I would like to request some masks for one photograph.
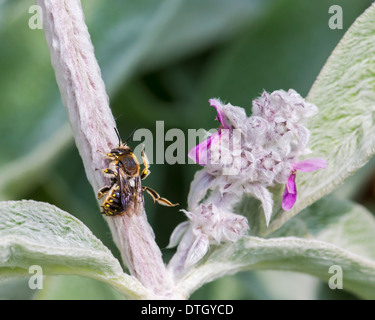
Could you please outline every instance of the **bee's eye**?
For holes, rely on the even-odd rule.
[[[123,153],[123,151],[117,149],[113,149],[112,151],[111,149],[111,154],[118,155],[122,155]]]

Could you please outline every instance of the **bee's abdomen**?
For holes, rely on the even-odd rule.
[[[110,191],[110,192],[105,200],[104,200],[102,205],[103,213],[109,216],[119,215],[123,213],[123,210],[121,202],[121,198],[119,189],[117,185],[115,185]]]

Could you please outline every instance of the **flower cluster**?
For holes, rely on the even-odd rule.
[[[175,245],[181,237],[181,233],[185,233],[190,226],[194,241],[191,245],[187,253],[185,266],[193,265],[197,262],[207,253],[210,244],[218,245],[222,242],[230,241],[234,242],[241,238],[247,231],[249,229],[247,219],[243,216],[231,213],[210,203],[209,205],[201,204],[198,210],[191,212],[184,210],[182,210],[190,220],[190,224],[183,222],[176,228],[171,237],[169,247]]]
[[[306,101],[293,89],[286,91],[280,90],[269,93],[265,92],[257,99],[253,101],[252,114],[249,118],[242,108],[223,103],[218,99],[209,99],[211,106],[215,107],[220,125],[218,130],[191,150],[188,156],[200,165],[204,166],[204,170],[198,171],[192,183],[188,199],[189,211],[183,210],[189,219],[177,227],[171,237],[171,245],[176,244],[181,238],[176,257],[171,264],[178,268],[196,263],[205,255],[210,245],[228,241],[236,241],[248,231],[249,227],[245,217],[232,213],[234,205],[240,201],[245,193],[261,200],[267,226],[270,221],[273,205],[273,200],[268,188],[277,184],[285,184],[285,189],[282,201],[283,210],[290,210],[296,201],[297,193],[295,179],[297,171],[310,172],[326,166],[325,160],[316,158],[299,161],[299,157],[306,155],[311,151],[307,148],[310,132],[305,126],[305,120],[318,112],[318,107]]]
[[[298,162],[298,158],[310,152],[307,146],[310,134],[308,129],[304,125],[306,119],[316,114],[318,110],[316,106],[307,102],[295,91],[291,89],[287,92],[282,90],[275,91],[271,94],[264,92],[261,97],[253,101],[252,116],[247,117],[243,109],[229,104],[223,104],[219,99],[211,99],[210,104],[216,108],[221,128],[189,152],[189,157],[199,164],[204,166],[207,173],[215,178],[209,188],[218,190],[222,195],[227,193],[236,194],[239,198],[244,194],[250,194],[261,200],[268,225],[272,211],[272,198],[267,188],[276,184],[286,184],[283,200],[283,210],[289,210],[295,203],[297,193],[295,183],[296,170],[307,172],[321,168],[325,168],[325,161],[321,159],[310,159]]]

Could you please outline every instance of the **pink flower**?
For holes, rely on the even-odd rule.
[[[298,93],[291,89],[287,91],[279,90],[270,93],[264,92],[260,98],[253,100],[252,115],[247,117],[245,110],[239,107],[233,106],[229,103],[225,104],[218,99],[209,99],[210,105],[215,108],[220,125],[219,129],[205,140],[190,150],[188,156],[198,164],[204,167],[204,171],[210,182],[204,185],[194,184],[193,201],[189,203],[189,208],[194,211],[209,190],[220,193],[220,198],[231,199],[230,207],[235,201],[239,202],[244,194],[253,196],[261,201],[265,217],[266,225],[268,225],[272,216],[273,206],[272,193],[267,189],[277,184],[286,184],[281,206],[285,210],[289,210],[294,206],[297,196],[297,190],[295,179],[297,171],[308,172],[327,167],[324,159],[310,159],[299,161],[300,157],[309,153],[308,144],[310,133],[305,124],[305,120],[318,112],[318,108],[314,105],[305,101]],[[212,202],[216,204],[216,199]]]
[[[314,171],[320,169],[326,169],[326,160],[319,158],[312,158],[293,163],[293,169],[289,177],[283,194],[282,207],[285,210],[290,210],[294,205],[296,201],[297,195],[297,190],[295,180],[297,171],[308,172]]]
[[[318,158],[298,161],[299,157],[303,156],[311,152],[307,147],[311,132],[305,126],[306,120],[318,112],[318,107],[305,101],[296,91],[291,89],[287,91],[279,90],[270,93],[264,92],[260,98],[253,100],[252,115],[248,117],[244,109],[216,99],[209,99],[210,105],[215,108],[220,126],[212,135],[189,151],[188,156],[196,163],[205,167],[197,172],[191,185],[188,201],[188,211],[183,210],[190,221],[180,224],[172,234],[169,247],[178,245],[177,253],[168,265],[175,270],[182,270],[195,264],[205,256],[211,245],[237,241],[247,233],[249,226],[246,217],[234,213],[245,195],[251,195],[260,200],[264,212],[265,224],[269,225],[273,210],[272,194],[268,188],[280,184],[286,184],[282,204],[283,210],[290,210],[296,202],[297,192],[295,180],[297,171],[308,172],[326,167],[326,161]]]
[[[223,106],[219,100],[215,99],[210,99],[209,102],[211,106],[215,107],[217,112],[217,116],[216,120],[220,122],[221,126],[218,130],[206,139],[196,146],[189,151],[188,156],[198,164],[204,166],[208,164],[208,160],[209,150],[212,144],[219,144],[222,134],[222,129],[232,129],[232,126],[228,122],[223,110]]]

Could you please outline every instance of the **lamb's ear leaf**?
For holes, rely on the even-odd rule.
[[[83,223],[73,216],[50,204],[28,200],[21,201],[6,201],[0,202],[0,279],[6,279],[21,276],[36,276],[39,271],[46,275],[51,274],[78,275],[93,278],[110,284],[126,296],[132,298],[145,298],[148,294],[147,290],[134,278],[124,273],[119,262],[103,244]]]
[[[370,299],[375,299],[375,217],[363,207],[352,202],[330,197],[325,197],[286,223],[268,239],[249,236],[243,238],[235,243],[229,243],[218,246],[213,246],[204,259],[187,273],[182,281],[181,285],[189,294],[203,284],[224,275],[246,270],[284,270],[301,272],[313,275],[323,279],[329,285],[340,285],[341,278],[343,288],[363,298]]]
[[[298,194],[296,203],[292,209],[288,211],[282,210],[281,205],[283,186],[278,187],[273,190],[273,198],[275,203],[270,224],[267,229],[261,210],[258,203],[251,199],[245,199],[240,208],[241,213],[248,215],[251,208],[261,212],[257,214],[251,211],[252,235],[267,235],[276,230],[292,217],[305,208],[329,193],[357,170],[366,164],[375,152],[375,123],[374,118],[375,102],[374,77],[375,63],[375,23],[375,4],[373,4],[352,25],[332,53],[319,75],[307,97],[308,101],[318,106],[320,112],[309,120],[308,127],[312,133],[309,143],[312,153],[307,156],[311,158],[324,158],[327,162],[327,169],[308,173],[298,172],[296,179]]]

